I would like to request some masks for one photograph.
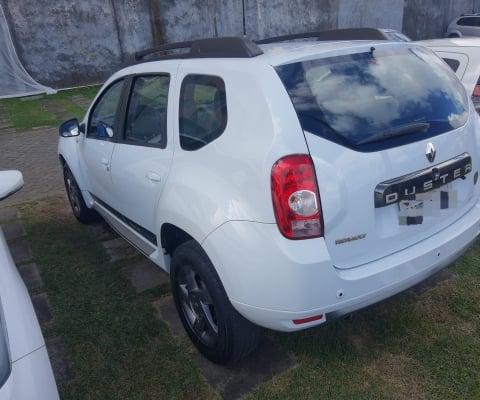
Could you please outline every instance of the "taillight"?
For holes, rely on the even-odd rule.
[[[480,84],[477,83],[472,94],[472,100],[475,108],[478,114],[479,113],[480,115]]]
[[[323,236],[323,230],[319,192],[317,187],[313,163],[309,155],[290,155],[279,160],[273,165],[271,175],[271,187],[273,204],[276,221],[280,232],[286,237],[290,239],[303,239]]]

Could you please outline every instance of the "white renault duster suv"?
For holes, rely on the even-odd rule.
[[[83,223],[95,221],[99,214],[133,245],[170,274],[175,302],[184,327],[197,348],[209,359],[220,364],[244,356],[256,347],[260,326],[280,331],[294,331],[316,326],[389,297],[420,282],[457,259],[477,237],[480,228],[479,181],[480,121],[462,86],[447,65],[426,48],[409,43],[358,41],[319,42],[315,40],[284,43],[273,39],[255,43],[245,38],[230,37],[201,40],[159,47],[137,55],[144,61],[117,72],[105,83],[82,122],[68,121],[60,127],[59,153],[68,195],[76,218]]]

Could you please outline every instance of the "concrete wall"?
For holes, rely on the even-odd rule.
[[[453,18],[463,13],[480,12],[480,0],[405,0],[405,7],[403,21],[403,32],[415,40],[443,37],[449,24]]]
[[[152,27],[150,16],[149,0],[99,1],[56,0],[43,7],[37,4],[33,6],[31,0],[2,0],[2,4],[9,26],[17,53],[27,71],[40,82],[55,87],[66,87],[101,81],[127,61],[133,59],[132,54],[139,48],[149,47],[153,44]]]
[[[265,1],[251,0],[245,0],[245,13],[246,31],[247,35],[253,39],[259,39],[286,34],[322,30],[333,29],[337,26],[338,14],[338,0],[298,0],[294,1],[276,0]]]
[[[480,0],[233,0],[54,0],[42,6],[37,2],[32,6],[32,0],[0,0],[5,13],[18,55],[28,72],[40,82],[58,88],[100,82],[121,66],[132,62],[135,51],[163,43],[204,37],[246,34],[253,39],[298,32],[348,27],[370,26],[395,28],[403,31],[414,39],[421,39],[443,36],[447,25],[454,16],[465,12],[480,11]]]

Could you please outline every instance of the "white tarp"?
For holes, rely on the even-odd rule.
[[[28,96],[43,93],[51,94],[56,93],[56,90],[42,85],[36,82],[23,67],[16,53],[2,6],[0,5],[0,98],[6,98]]]

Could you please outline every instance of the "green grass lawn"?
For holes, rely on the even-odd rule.
[[[91,101],[99,90],[99,86],[91,86],[89,87],[60,91],[53,95],[46,95],[34,96],[30,98],[16,98],[0,100],[0,105],[6,115],[11,121],[17,130],[27,130],[35,127],[52,126],[58,126],[63,120],[57,117],[45,107],[45,102],[50,102],[59,109],[63,109],[73,118],[82,119],[85,113],[85,108],[75,103],[71,98],[77,94]]]
[[[324,326],[292,334],[266,332],[270,337],[297,360],[298,365],[254,389],[245,399],[480,399],[480,244],[476,243],[458,262],[449,267],[454,277],[419,295],[409,291],[372,308],[356,313],[351,321],[339,320]],[[187,340],[173,337],[165,324],[157,319],[151,302],[170,293],[168,286],[137,294],[121,272],[126,262],[109,263],[99,241],[94,239],[88,229],[74,221],[65,199],[53,198],[47,201],[23,205],[21,210],[34,258],[39,266],[55,319],[44,332],[46,336],[60,336],[76,376],[74,380],[60,387],[63,399],[208,399],[216,397],[188,355],[192,348]]]

